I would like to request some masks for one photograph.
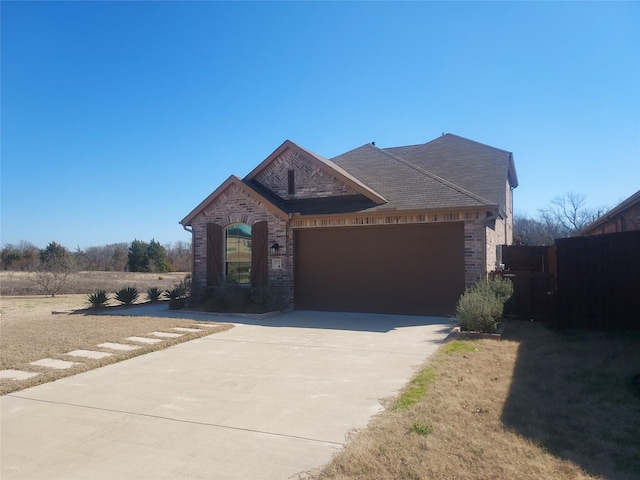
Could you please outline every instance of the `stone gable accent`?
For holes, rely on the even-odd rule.
[[[305,155],[288,147],[284,152],[263,169],[254,179],[282,198],[286,199],[313,198],[320,198],[334,196],[354,195],[358,193],[334,176],[328,173],[304,156]],[[295,193],[292,195],[288,193],[288,170],[295,170]]]

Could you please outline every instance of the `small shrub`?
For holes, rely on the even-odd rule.
[[[174,286],[174,288],[165,291],[164,294],[169,300],[169,310],[176,310],[184,308],[190,296],[192,284],[191,275],[186,275],[182,281]]]
[[[504,306],[504,302],[495,294],[492,284],[496,281],[481,281],[466,291],[460,298],[456,307],[456,317],[461,326],[462,330],[490,333],[495,332],[501,318]],[[502,293],[503,286],[497,287]]]
[[[243,285],[232,279],[227,278],[220,286],[206,292],[206,296],[201,302],[202,307],[205,311],[212,312],[246,313],[253,314],[260,314],[282,309],[284,304],[280,295],[274,295],[268,287],[250,287]]]
[[[158,301],[162,295],[162,291],[157,287],[151,287],[147,288],[147,298],[148,298],[150,302],[154,303]]]
[[[186,298],[190,296],[192,283],[191,280],[191,275],[186,275],[184,279],[179,283],[174,285],[172,289],[165,291],[165,296],[170,299],[177,298]]]
[[[252,287],[250,295],[252,304],[260,305],[264,305],[268,304],[272,301],[270,292],[268,287]]]
[[[129,305],[135,302],[139,297],[138,290],[134,287],[126,287],[119,290],[115,292],[115,299],[120,302],[126,305]]]
[[[105,305],[109,299],[108,293],[104,290],[100,290],[88,295],[87,299],[92,308],[97,308],[105,306]]]
[[[215,297],[210,297],[204,300],[202,304],[203,310],[207,312],[223,312],[224,310],[222,299],[219,297],[213,296]]]
[[[504,304],[510,299],[514,292],[513,285],[511,280],[499,278],[494,278],[483,282],[489,290]]]
[[[244,312],[251,299],[251,291],[238,283],[233,279],[227,278],[216,290],[214,295],[215,301],[220,308],[222,312]],[[210,304],[214,304],[213,300]]]
[[[178,310],[184,308],[186,305],[186,291],[183,287],[178,284],[172,289],[165,291],[165,295],[169,300],[169,310]]]

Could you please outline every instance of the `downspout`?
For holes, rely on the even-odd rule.
[[[195,274],[195,252],[194,237],[194,233],[193,228],[189,229],[187,225],[184,225],[180,222],[179,222],[182,226],[184,230],[191,233],[191,262],[192,270],[191,274],[193,280],[193,278]]]

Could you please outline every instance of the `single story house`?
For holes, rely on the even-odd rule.
[[[278,292],[294,309],[412,314],[452,314],[463,290],[498,267],[497,246],[512,243],[513,204],[512,191],[518,184],[512,153],[451,134],[444,135],[424,144],[386,148],[366,144],[329,160],[287,140],[242,179],[232,175],[205,199],[180,222],[193,236],[193,286],[199,292],[214,289],[227,279]]]
[[[601,234],[622,232],[636,230],[640,230],[640,190],[631,196],[587,226],[582,231],[583,235],[597,235]]]

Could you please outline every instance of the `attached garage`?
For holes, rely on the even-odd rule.
[[[294,305],[297,310],[343,311],[429,315],[453,314],[458,297],[465,289],[464,226],[462,222],[445,223],[302,229],[294,231]]]

